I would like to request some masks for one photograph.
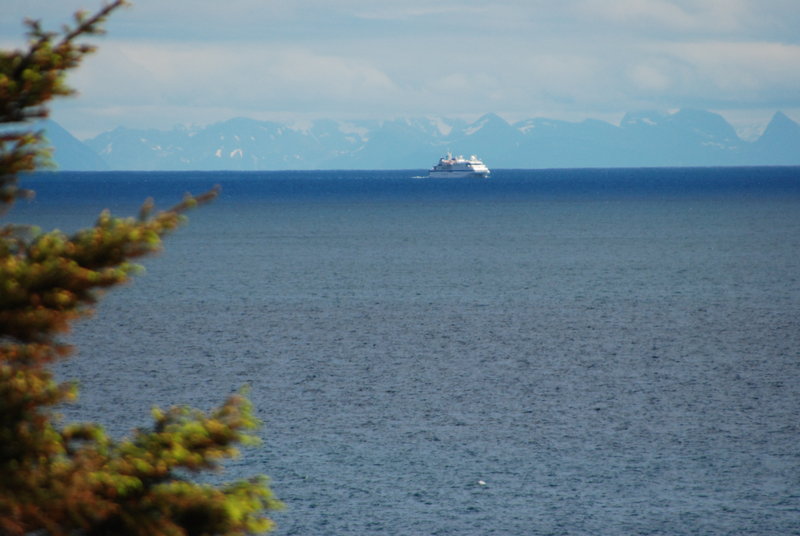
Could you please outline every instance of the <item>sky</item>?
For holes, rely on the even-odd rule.
[[[745,139],[756,137],[778,109],[800,122],[800,0],[144,0],[133,0],[131,7],[115,12],[106,25],[108,35],[88,40],[100,48],[68,80],[80,94],[54,104],[52,118],[83,140],[116,127],[170,129],[178,125],[201,126],[236,117],[300,123],[315,119],[393,119],[405,117],[447,117],[473,119],[492,111],[510,122],[537,117],[575,121],[591,118],[618,123],[626,112],[694,108],[722,113]],[[1,0],[0,45],[4,50],[24,45],[23,18],[41,19],[46,29],[58,30],[78,8],[93,11],[102,5],[101,0]]]

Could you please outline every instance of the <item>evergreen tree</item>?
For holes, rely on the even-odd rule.
[[[232,396],[219,408],[208,413],[181,407],[153,411],[153,428],[133,431],[128,439],[113,440],[98,423],[59,425],[55,410],[78,395],[74,384],[56,382],[50,366],[72,352],[60,339],[74,321],[90,314],[102,291],[126,282],[138,269],[132,260],[160,249],[162,237],[181,224],[186,210],[215,197],[215,190],[197,197],[188,196],[174,208],[155,213],[151,202],[146,202],[137,218],[116,218],[105,210],[93,226],[70,235],[57,231],[42,232],[33,227],[7,224],[0,227],[0,535],[242,535],[269,531],[274,525],[265,513],[281,505],[272,495],[264,477],[217,486],[195,483],[186,476],[218,468],[224,459],[236,455],[238,445],[257,442],[251,431],[258,425],[248,399],[242,394]],[[75,68],[93,48],[76,42],[80,37],[102,33],[101,24],[110,13],[127,2],[117,0],[92,15],[77,13],[73,24],[59,32],[45,32],[37,21],[27,21],[30,39],[25,50],[0,51],[0,211],[7,213],[15,200],[32,194],[19,187],[19,176],[48,164],[48,152],[43,145],[42,133],[31,132],[28,121],[46,117],[48,100],[73,93],[65,83],[65,72]]]

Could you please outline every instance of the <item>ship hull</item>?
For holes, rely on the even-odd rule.
[[[429,178],[489,178],[489,172],[463,171],[458,170],[450,171],[432,171],[429,172]]]

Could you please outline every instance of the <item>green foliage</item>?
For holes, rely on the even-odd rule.
[[[208,414],[186,408],[154,409],[152,429],[134,431],[129,439],[112,440],[97,423],[59,426],[54,409],[78,396],[74,384],[55,382],[50,366],[69,355],[72,349],[59,339],[76,319],[89,315],[102,292],[127,281],[138,270],[133,260],[161,249],[162,237],[180,226],[186,210],[215,198],[216,190],[197,197],[188,196],[172,209],[154,213],[152,202],[146,202],[137,218],[117,218],[103,211],[94,226],[69,235],[57,231],[43,232],[33,227],[8,224],[0,228],[0,534],[101,535],[239,535],[266,532],[274,525],[265,513],[282,505],[273,497],[264,476],[217,487],[190,481],[191,474],[219,469],[223,460],[238,455],[238,446],[257,442],[251,431],[258,425],[247,397],[239,393]],[[116,0],[92,16],[76,14],[75,27],[58,34],[43,31],[38,22],[29,22],[29,50],[0,52],[0,121],[4,126],[0,132],[0,210],[7,211],[25,192],[18,187],[18,175],[46,164],[49,157],[39,134],[26,131],[24,121],[47,116],[46,103],[54,97],[71,94],[63,79],[93,48],[75,43],[78,37],[101,33],[100,25],[108,14],[126,3]]]

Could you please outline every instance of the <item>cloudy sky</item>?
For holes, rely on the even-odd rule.
[[[238,116],[298,122],[315,118],[390,118],[424,116],[475,118],[492,111],[510,121],[535,117],[580,120],[593,117],[617,123],[627,111],[699,108],[720,112],[746,137],[758,132],[777,109],[800,122],[800,0],[168,0],[133,0],[133,6],[116,13],[107,25],[108,35],[95,41],[101,48],[69,79],[81,95],[55,105],[53,118],[82,139],[119,126],[167,129],[179,124],[202,125]],[[102,0],[3,0],[0,41],[4,48],[22,44],[22,18],[40,18],[47,28],[57,29],[77,9],[95,10]]]

